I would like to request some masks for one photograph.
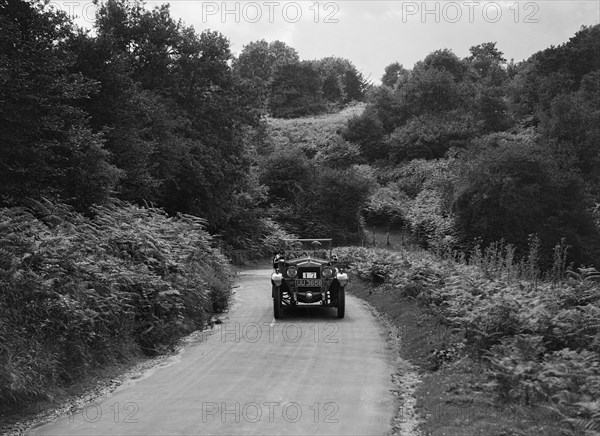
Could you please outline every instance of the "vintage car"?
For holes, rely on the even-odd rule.
[[[337,259],[332,254],[332,239],[289,239],[285,241],[285,249],[277,253],[273,260],[274,271],[271,276],[274,318],[279,319],[282,315],[285,307],[304,305],[318,305],[337,308],[337,318],[343,318],[345,314],[345,288],[348,282],[348,275],[337,267]]]

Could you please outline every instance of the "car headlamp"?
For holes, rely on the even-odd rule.
[[[282,274],[278,273],[274,273],[271,275],[271,279],[276,286],[280,286],[282,282],[283,277]]]
[[[347,285],[348,281],[348,275],[345,273],[338,273],[336,277],[340,285],[341,286],[343,287]]]
[[[293,278],[297,276],[297,267],[293,266],[289,266],[291,267],[288,267],[286,273],[289,278]]]
[[[322,270],[322,277],[326,279],[330,279],[333,275],[333,273],[334,273],[332,268],[328,266],[325,266]]]

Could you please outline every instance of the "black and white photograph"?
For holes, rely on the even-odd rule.
[[[596,0],[422,0],[0,0],[0,434],[10,436],[208,435],[463,436],[600,436],[600,3]]]

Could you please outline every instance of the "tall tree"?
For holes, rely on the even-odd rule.
[[[550,254],[554,245],[564,238],[570,246],[571,259],[579,264],[599,261],[598,254],[593,252],[600,242],[599,234],[587,209],[587,200],[582,179],[569,168],[562,168],[549,152],[536,144],[515,139],[495,141],[487,146],[466,153],[460,161],[453,206],[459,233],[465,243],[481,237],[486,244],[502,240],[517,246],[521,254],[525,253],[529,234],[536,233],[540,237],[545,253]]]
[[[95,128],[106,133],[108,140],[107,145],[114,154],[116,163],[126,174],[119,188],[119,197],[132,201],[152,201],[172,212],[185,212],[208,218],[210,231],[219,232],[228,226],[232,216],[239,211],[236,202],[246,190],[255,192],[255,183],[249,175],[252,161],[248,137],[258,124],[261,110],[230,67],[233,58],[227,38],[218,32],[206,31],[199,34],[171,18],[168,6],[147,10],[142,3],[119,0],[110,0],[99,7],[95,35],[81,35],[72,43],[77,47],[79,67],[101,83],[101,92],[85,104]]]
[[[245,79],[256,78],[260,79],[264,82],[268,82],[271,78],[276,68],[279,64],[285,64],[298,62],[299,58],[295,49],[280,41],[274,41],[270,43],[263,39],[258,41],[252,42],[244,46],[239,56],[234,62],[234,70]]]
[[[385,68],[384,74],[381,79],[382,84],[391,88],[395,87],[399,80],[403,82],[408,79],[409,72],[398,62],[393,63],[388,65]]]
[[[353,100],[362,101],[368,84],[362,75],[351,61],[347,59],[332,56],[313,61],[323,81],[323,94],[330,101],[338,103],[347,103]]]
[[[509,127],[511,121],[509,115],[506,95],[507,93],[506,84],[508,77],[506,69],[506,61],[502,52],[497,49],[495,42],[488,42],[470,48],[470,56],[465,59],[474,82],[475,90],[474,112],[478,115],[481,121],[483,132],[489,132],[502,131]]]
[[[269,97],[269,87],[276,69],[281,65],[299,62],[299,58],[295,49],[280,41],[274,41],[270,43],[263,39],[258,41],[252,42],[244,46],[239,56],[233,60],[233,69],[235,74],[240,77],[244,84],[245,88],[254,94],[256,100],[265,108]]]
[[[278,67],[275,72],[271,83],[269,104],[271,113],[277,117],[293,117],[322,112],[325,108],[322,96],[322,80],[318,71],[312,63],[308,61],[304,61],[296,63],[283,64]]]
[[[488,42],[471,47],[470,50],[471,55],[467,59],[467,63],[477,75],[480,78],[489,78],[489,83],[497,85],[502,84],[503,79],[505,79],[506,75],[503,69],[506,63],[506,59],[503,57],[503,53],[496,48],[496,42]]]
[[[65,14],[53,10],[44,2],[27,2],[15,0],[5,0],[0,11],[0,120],[0,171],[2,178],[0,185],[0,202],[9,204],[26,196],[48,196],[68,201],[82,209],[105,199],[119,178],[119,171],[108,163],[109,153],[104,149],[103,134],[92,132],[88,125],[86,113],[77,106],[95,92],[98,84],[73,69],[74,57],[67,43],[73,32],[72,26]]]

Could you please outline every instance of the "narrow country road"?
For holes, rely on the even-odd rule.
[[[42,435],[184,435],[241,434],[278,435],[361,435],[382,434],[389,430],[395,407],[391,377],[394,370],[386,350],[385,333],[367,307],[359,300],[350,296],[347,300],[346,317],[338,321],[335,309],[315,307],[296,309],[275,322],[272,315],[272,308],[269,269],[243,271],[238,276],[235,301],[229,314],[214,331],[201,334],[188,344],[180,354],[161,367],[74,414],[32,429],[29,434]]]

